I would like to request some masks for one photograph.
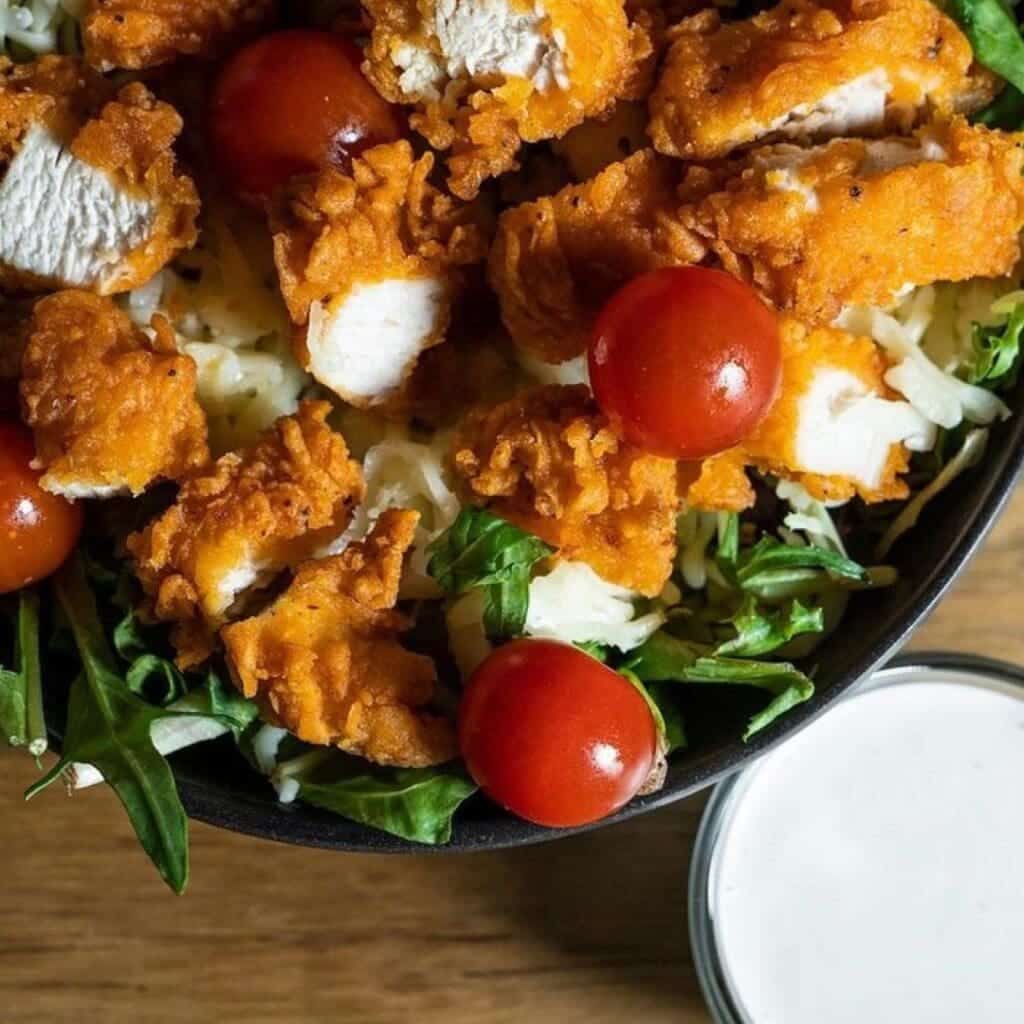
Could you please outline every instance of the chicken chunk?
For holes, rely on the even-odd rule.
[[[350,459],[344,440],[325,423],[330,407],[327,403],[306,401],[295,415],[283,418],[250,448],[224,455],[205,471],[194,475],[184,483],[174,504],[142,531],[129,537],[127,545],[156,618],[177,624],[172,635],[183,667],[200,663],[211,652],[213,633],[228,620],[235,604],[250,588],[267,583],[276,573],[308,557],[342,533],[365,490],[359,465]]]
[[[660,267],[696,263],[706,254],[706,244],[678,222],[675,189],[680,172],[676,164],[647,149],[608,167],[591,181],[565,188],[560,193],[507,210],[501,217],[489,260],[489,279],[499,298],[503,321],[517,345],[548,362],[559,364],[585,351],[593,318],[615,290],[639,273]]]
[[[651,596],[659,594],[669,576],[675,551],[675,519],[679,504],[675,461],[644,453],[620,439],[597,408],[585,386],[549,386],[530,391],[495,407],[476,410],[466,416],[456,434],[452,456],[456,473],[473,499],[491,506],[495,512],[558,548],[563,558],[587,562],[604,579]]]
[[[53,287],[77,287],[107,294],[129,290],[147,281],[179,251],[195,242],[199,202],[193,182],[177,169],[172,146],[183,125],[173,108],[156,100],[140,82],[127,85],[115,97],[105,80],[69,57],[44,57],[30,64],[16,66],[0,57],[0,287],[40,290]]]
[[[943,117],[980,108],[994,95],[993,77],[972,67],[972,47],[953,21],[927,0],[785,0],[781,4],[744,21],[723,22],[717,10],[705,11],[670,30],[671,46],[662,73],[650,100],[650,134],[659,152],[688,159],[708,160],[724,156],[737,147],[765,138],[806,140],[904,131],[935,114]]]
[[[484,259],[487,235],[478,209],[449,198],[427,182],[434,158],[428,153],[416,160],[407,141],[372,148],[355,161],[351,176],[330,168],[313,181],[298,182],[277,204],[271,216],[276,261],[283,293],[294,322],[301,327],[297,356],[318,381],[354,405],[364,407],[395,401],[423,351],[445,340],[452,304],[465,284],[465,268]]]
[[[756,285],[775,305],[808,323],[830,323],[846,304],[888,305],[909,286],[1008,275],[1020,256],[1019,235],[1024,224],[1024,154],[1020,137],[957,121],[922,131],[910,139],[840,140],[809,150],[786,145],[756,149],[729,182],[703,197],[682,206],[677,215],[683,226],[705,240],[726,270]]]
[[[642,30],[629,28],[622,0],[550,0],[530,4],[519,0],[363,0],[374,25],[363,71],[387,100],[419,107],[411,123],[437,150],[452,150],[448,162],[450,190],[464,198],[474,198],[484,180],[516,168],[516,153],[522,143],[557,138],[589,116],[600,114],[631,89],[637,61],[644,58],[646,46]]]
[[[789,318],[782,322],[782,383],[779,396],[754,434],[740,445],[748,460],[760,469],[801,483],[809,493],[821,500],[845,501],[857,495],[868,502],[905,498],[910,491],[902,477],[908,466],[910,451],[930,451],[935,443],[935,427],[908,403],[899,399],[883,381],[888,364],[880,348],[869,338],[857,337],[835,328],[808,328]]]
[[[137,495],[159,479],[178,479],[209,461],[205,418],[196,398],[196,363],[177,352],[173,330],[162,317],[155,320],[153,340],[108,298],[81,291],[64,291],[39,301],[35,307],[22,366],[21,392],[27,424],[33,428],[42,488],[69,498],[104,498],[120,494]]]
[[[747,472],[749,458],[742,448],[736,447],[694,463],[683,464],[680,468],[680,482],[686,505],[693,508],[709,510],[739,512],[754,505],[755,494]]]
[[[335,556],[303,564],[288,588],[264,613],[226,627],[222,633],[233,678],[243,694],[258,701],[267,717],[309,743],[333,746],[383,765],[428,767],[457,757],[456,733],[449,719],[427,710],[436,693],[436,672],[431,658],[403,649],[397,637],[409,624],[395,609],[404,554],[412,542],[419,514],[405,509],[389,509],[382,513],[369,536]]]
[[[86,61],[100,70],[148,68],[169,62],[181,56],[214,57],[233,42],[265,25],[274,13],[277,0],[87,0],[81,24]]]

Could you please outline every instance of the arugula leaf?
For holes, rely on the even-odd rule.
[[[41,756],[47,748],[47,735],[43,713],[39,648],[39,600],[36,591],[23,589],[18,595],[18,611],[15,619],[14,654],[15,670],[0,668],[0,732],[11,746],[25,746],[33,756]]]
[[[476,785],[464,775],[450,767],[394,769],[380,768],[339,755],[336,762],[346,768],[343,773],[329,781],[299,779],[299,797],[306,802],[358,822],[414,842],[433,845],[450,841],[453,816],[461,804],[477,790]]]
[[[644,682],[667,681],[687,683],[733,684],[751,686],[765,690],[774,696],[768,706],[750,719],[743,737],[745,741],[796,705],[810,699],[814,692],[813,682],[806,675],[789,663],[739,659],[709,653],[706,646],[683,641],[660,630],[631,655],[624,667],[634,673]]]
[[[1016,383],[1020,366],[1021,341],[1024,336],[1024,301],[1016,306],[1005,324],[996,326],[984,326],[975,322],[973,326],[972,346],[973,350],[968,372],[969,383],[983,386],[991,390],[1001,390],[1013,387]]]
[[[788,602],[783,608],[774,610],[762,607],[754,597],[747,594],[740,608],[729,620],[736,630],[736,637],[721,644],[716,649],[716,654],[749,657],[769,653],[789,642],[797,635],[822,632],[825,626],[822,608],[808,608],[796,600]]]
[[[838,552],[814,545],[801,546],[789,545],[769,536],[764,536],[752,547],[741,552],[735,579],[742,590],[764,597],[786,596],[787,589],[805,584],[812,584],[825,572],[833,579],[843,579],[865,584],[871,577],[865,568]]]
[[[814,693],[813,681],[793,665],[785,662],[756,661],[715,656],[698,659],[694,665],[685,671],[684,681],[690,683],[734,684],[751,686],[765,690],[774,696],[768,706],[751,718],[743,735],[744,742],[769,725],[793,707],[810,699]]]
[[[463,508],[452,526],[430,544],[427,572],[448,595],[458,595],[475,588],[484,588],[484,627],[490,639],[501,639],[520,635],[525,625],[528,607],[528,593],[532,566],[552,553],[552,549],[541,540],[483,509],[469,506]]]
[[[25,794],[29,799],[55,781],[75,761],[94,766],[117,794],[142,845],[165,880],[177,893],[183,892],[188,880],[188,825],[171,769],[150,738],[154,723],[167,716],[168,712],[145,703],[132,693],[116,670],[113,653],[108,646],[81,560],[75,556],[53,579],[58,600],[71,626],[82,661],[82,671],[71,687],[66,734],[61,758],[54,767]]]
[[[976,58],[979,62],[1005,79],[1019,90],[1024,91],[1024,39],[1010,9],[1000,0],[948,0],[948,11],[960,25],[971,44]]]
[[[245,697],[232,686],[226,685],[212,668],[201,685],[193,689],[184,697],[174,703],[167,710],[179,713],[186,711],[192,714],[215,719],[229,730],[237,741],[251,724],[259,718],[259,710],[255,702]]]

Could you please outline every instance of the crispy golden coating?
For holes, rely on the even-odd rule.
[[[778,396],[762,423],[740,446],[748,462],[762,471],[799,482],[814,497],[824,501],[846,501],[857,496],[870,503],[907,498],[910,489],[902,477],[909,467],[909,453],[902,444],[892,444],[878,485],[870,486],[848,476],[810,472],[800,458],[798,438],[809,427],[803,420],[802,402],[817,374],[823,371],[841,371],[860,381],[865,391],[883,398],[900,398],[885,382],[884,375],[889,365],[882,351],[871,339],[824,327],[810,329],[788,317],[781,322],[782,360],[782,382]]]
[[[479,206],[460,203],[432,186],[428,181],[434,158],[428,153],[416,159],[408,142],[403,141],[371,148],[354,161],[351,176],[329,168],[314,180],[299,180],[277,200],[271,213],[275,258],[284,297],[295,324],[306,324],[311,304],[344,297],[357,284],[385,279],[442,276],[452,284],[449,305],[461,282],[459,269],[483,260],[487,243],[486,223]]]
[[[1020,256],[1019,234],[1024,224],[1024,153],[1018,136],[971,126],[961,119],[906,140],[839,140],[808,151],[785,145],[755,149],[741,171],[716,192],[683,206],[677,215],[684,226],[705,240],[727,271],[757,286],[779,308],[809,323],[830,323],[845,304],[888,305],[906,286],[1008,275]]]
[[[419,354],[445,340],[454,300],[464,291],[469,266],[484,261],[489,233],[481,207],[456,201],[427,182],[434,161],[430,153],[416,159],[407,141],[372,148],[355,161],[351,176],[330,168],[314,180],[298,182],[279,198],[271,214],[275,254],[282,291],[294,322],[302,328],[296,334],[297,358],[320,382],[351,403],[362,406],[399,403]]]
[[[195,243],[199,200],[193,181],[178,168],[172,147],[182,129],[182,119],[172,107],[155,99],[142,83],[128,84],[112,100],[110,84],[72,58],[45,56],[30,64],[17,66],[0,57],[0,181],[5,176],[28,134],[38,128],[57,139],[74,158],[102,173],[121,195],[152,204],[152,217],[144,238],[114,261],[92,287],[102,295],[125,291],[144,284],[180,251]],[[0,261],[0,288],[40,290],[83,282],[68,282]],[[60,183],[49,182],[52,191],[60,193]],[[82,244],[79,238],[68,238],[66,245]]]
[[[227,45],[265,25],[274,13],[277,0],[89,0],[81,24],[86,61],[104,71],[116,68],[141,69],[163,64],[182,56],[212,57],[223,51]]]
[[[650,134],[658,151],[688,159],[711,160],[765,136],[824,138],[907,130],[930,115],[948,116],[958,110],[969,111],[983,105],[992,95],[992,77],[972,70],[972,47],[953,21],[928,0],[787,0],[745,21],[723,22],[717,10],[707,10],[670,30],[671,47],[651,102]]]
[[[388,766],[429,766],[457,757],[455,733],[451,721],[426,709],[436,695],[436,674],[431,658],[403,649],[397,637],[409,624],[395,609],[404,553],[412,542],[419,514],[408,510],[390,509],[382,513],[366,541],[350,545],[341,555],[302,564],[289,588],[262,614],[226,627],[222,633],[231,672],[241,692],[259,702],[266,716],[308,743],[339,746],[342,750]]]
[[[749,459],[743,448],[733,448],[695,464],[687,464],[680,469],[680,481],[686,504],[690,507],[709,510],[739,512],[754,505],[755,494],[746,470]]]
[[[419,108],[411,123],[438,150],[452,150],[448,162],[450,189],[462,198],[474,198],[484,180],[515,168],[519,144],[558,137],[586,118],[604,112],[618,98],[636,90],[636,63],[647,58],[643,28],[629,26],[621,0],[548,0],[542,7],[520,0],[466,0],[460,6],[448,0],[363,0],[374,25],[363,70],[384,97],[393,102],[414,103]]]
[[[63,291],[36,303],[22,366],[21,392],[27,424],[33,428],[42,487],[70,497],[102,497],[115,492],[137,495],[158,479],[177,479],[209,461],[205,417],[195,397],[196,367],[191,359],[177,352],[173,332],[162,318],[155,319],[153,340],[110,300],[84,291]]]
[[[359,465],[350,458],[343,438],[325,423],[330,407],[327,403],[306,401],[294,416],[282,418],[251,448],[227,454],[183,484],[174,504],[142,531],[130,536],[127,543],[139,578],[158,619],[175,623],[173,636],[182,666],[200,663],[212,650],[212,634],[226,621],[236,600],[252,585],[263,583],[281,570],[308,557],[346,528],[355,505],[363,498],[364,486]]]
[[[597,408],[585,386],[550,386],[527,392],[503,404],[470,412],[457,430],[453,448],[453,466],[471,497],[492,507],[495,512],[557,547],[563,557],[585,561],[602,577],[650,596],[658,595],[668,579],[675,551],[675,518],[679,506],[676,462],[645,453],[618,438]]]
[[[647,149],[608,167],[591,181],[565,188],[557,194],[507,210],[501,217],[489,261],[489,279],[499,298],[503,320],[515,343],[551,363],[563,362],[585,351],[592,319],[617,288],[639,273],[659,267],[695,263],[705,255],[705,245],[675,217],[678,166]]]

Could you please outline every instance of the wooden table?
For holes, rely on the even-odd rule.
[[[0,899],[0,1020],[5,1024],[172,1024],[228,1021],[350,1024],[464,1024],[517,1022],[687,1024],[707,1021],[687,949],[684,895],[689,853],[704,800],[703,796],[598,833],[524,850],[454,857],[343,856],[260,843],[197,824],[193,829],[193,880],[186,898],[167,893],[142,855],[112,794],[97,790],[66,801],[53,791],[26,808],[13,799],[33,774],[22,758],[3,753],[3,813],[0,820],[4,876]],[[961,583],[917,635],[915,646],[975,651],[1024,662],[1024,634],[1018,613],[1024,562],[1024,495],[1022,491]]]

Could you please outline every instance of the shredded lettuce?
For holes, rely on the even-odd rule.
[[[484,593],[484,625],[490,639],[502,639],[521,635],[525,626],[529,600],[529,586],[533,565],[552,554],[552,549],[539,539],[483,509],[467,506],[462,509],[454,523],[429,546],[427,571],[445,593],[455,596],[480,587]]]

